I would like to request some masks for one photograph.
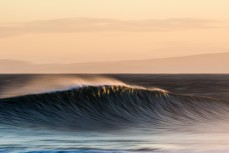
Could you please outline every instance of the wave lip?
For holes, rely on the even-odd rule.
[[[192,122],[197,120],[208,119],[213,117],[217,118],[223,116],[228,107],[228,103],[218,102],[217,101],[209,98],[204,98],[176,95],[162,90],[141,88],[121,85],[103,85],[99,86],[84,86],[74,89],[64,91],[48,92],[50,93],[27,95],[23,96],[0,99],[0,124],[23,126],[32,127],[36,126],[41,127],[64,128],[80,130],[116,129],[138,125],[152,125],[152,126],[168,124],[174,124],[185,121]]]

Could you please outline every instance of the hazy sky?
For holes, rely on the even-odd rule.
[[[197,54],[223,52],[229,52],[229,0],[0,0],[0,59],[11,59],[24,60],[39,63],[66,63],[96,61],[114,61],[134,59],[143,59],[167,57]]]

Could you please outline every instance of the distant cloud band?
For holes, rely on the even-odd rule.
[[[199,19],[187,18],[169,19],[163,20],[118,20],[110,19],[88,18],[63,18],[65,19],[45,20],[37,21],[20,23],[4,24],[0,24],[0,37],[4,37],[24,34],[35,33],[65,33],[88,32],[113,32],[117,31],[124,32],[129,32],[129,31],[133,32],[160,31],[169,31],[184,30],[202,28],[216,28],[220,26],[217,26],[218,21],[210,20]]]

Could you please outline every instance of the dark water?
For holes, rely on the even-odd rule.
[[[229,152],[229,75],[120,75],[115,75],[0,75],[0,152],[94,152],[154,152],[158,153],[165,152],[173,153],[178,152],[184,153],[191,152]]]

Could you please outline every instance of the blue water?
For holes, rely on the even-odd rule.
[[[57,152],[78,153],[128,153],[132,152],[141,153],[149,152],[158,153],[220,153],[229,152],[229,109],[228,105],[229,81],[229,76],[225,75],[184,75],[121,75],[107,76],[115,85],[126,84],[122,87],[110,90],[110,84],[106,89],[105,94],[103,85],[100,91],[100,85],[93,83],[99,81],[93,76],[87,76],[87,78],[80,76],[69,75],[65,76],[54,75],[50,76],[44,75],[39,76],[17,75],[6,75],[0,77],[0,92],[2,97],[0,105],[0,152],[19,153],[35,153],[44,152],[53,153]],[[71,85],[69,89],[66,88],[72,81],[77,82],[79,77],[88,80],[94,80],[86,82],[90,85],[92,84],[96,87],[80,90],[71,90],[75,87]],[[61,100],[57,107],[51,107],[47,103],[53,98],[56,100],[55,105]],[[95,105],[89,109],[81,108],[85,101],[87,107]],[[71,100],[70,106],[68,102],[71,94],[75,94]],[[87,97],[91,94],[99,92],[95,97]],[[104,108],[99,104],[109,101]],[[147,106],[152,100],[152,108]],[[65,81],[60,86],[60,80]],[[5,101],[4,98],[13,98]],[[26,96],[22,100],[20,96]],[[57,77],[59,81],[52,81],[56,79]],[[78,104],[71,104],[76,101]],[[49,97],[45,93],[50,93]],[[78,100],[83,100],[79,104]],[[39,113],[43,110],[44,114]]]
[[[221,152],[227,152],[229,148],[229,134],[217,132],[211,134],[207,133],[173,132],[156,133],[148,132],[139,132],[138,130],[117,132],[102,133],[94,132],[70,132],[50,130],[46,130],[42,129],[38,130],[13,129],[9,127],[4,127],[6,128],[1,128],[1,134],[0,141],[1,147],[0,151],[3,152],[210,152],[214,151]]]

